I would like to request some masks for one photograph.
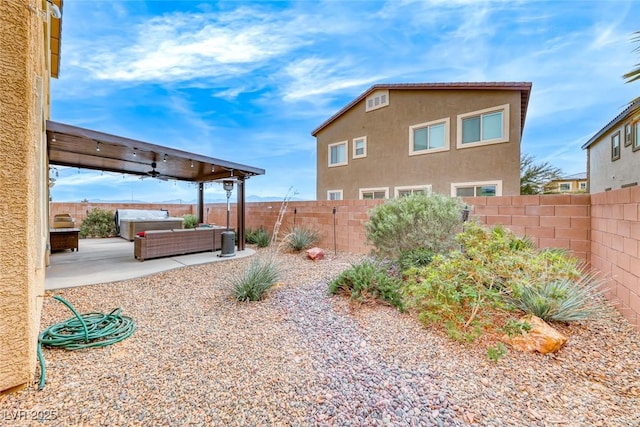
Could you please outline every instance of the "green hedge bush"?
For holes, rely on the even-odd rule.
[[[86,217],[82,222],[80,226],[79,236],[83,238],[92,237],[98,237],[103,238],[116,236],[115,214],[111,211],[105,210],[98,208],[94,208],[88,212]]]
[[[415,194],[408,196],[389,200],[371,209],[369,213],[370,219],[365,225],[367,242],[373,245],[377,254],[381,256],[397,260],[404,253],[420,248],[435,253],[444,253],[456,247],[455,235],[461,230],[463,203],[460,199],[437,194],[426,195],[420,194]]]

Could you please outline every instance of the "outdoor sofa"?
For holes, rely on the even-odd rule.
[[[162,230],[151,230],[139,233],[135,236],[134,243],[134,257],[140,261],[148,259],[202,252],[209,251],[216,251],[221,249],[221,234],[225,227],[217,226],[210,226],[206,228]]]

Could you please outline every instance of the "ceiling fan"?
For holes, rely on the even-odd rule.
[[[152,168],[151,170],[146,172],[147,175],[153,178],[155,178],[163,181],[167,181],[168,179],[167,177],[163,175],[158,171],[156,169],[157,165],[155,161],[151,163]],[[143,180],[144,176],[140,178]]]

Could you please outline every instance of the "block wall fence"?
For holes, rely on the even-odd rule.
[[[539,248],[561,248],[569,250],[601,275],[606,282],[607,296],[636,329],[640,329],[640,186],[591,195],[539,195],[465,198],[471,217],[487,225],[502,224],[518,235],[530,237]],[[287,229],[295,225],[317,229],[322,236],[318,246],[329,252],[334,250],[357,253],[368,253],[372,247],[366,244],[364,224],[368,219],[368,210],[382,202],[377,200],[344,200],[340,201],[288,201],[279,234],[280,238],[285,235]],[[189,204],[148,204],[70,203],[52,202],[50,206],[51,222],[54,214],[69,213],[79,225],[93,207],[109,210],[126,209],[167,209],[172,217],[197,213],[197,206]],[[271,233],[282,207],[282,202],[246,203],[245,227],[253,229],[261,226]],[[226,203],[217,203],[204,206],[205,222],[220,225],[226,225]],[[231,229],[236,225],[236,203],[231,205]]]

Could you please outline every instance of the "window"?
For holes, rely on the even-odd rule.
[[[634,151],[640,149],[640,121],[639,121],[632,125],[633,130],[632,133],[632,139],[633,149]]]
[[[456,183],[451,183],[451,196],[464,197],[494,196],[502,196],[502,181],[487,181],[485,182],[478,182]]]
[[[618,130],[611,138],[611,160],[614,161],[619,159],[620,157],[620,133]]]
[[[585,182],[580,182],[579,185],[579,189],[582,190],[586,190],[587,186],[587,183]]]
[[[366,104],[365,111],[367,112],[381,108],[389,105],[389,90],[376,90],[366,98]]]
[[[559,190],[562,191],[571,191],[571,183],[560,183],[559,186]]]
[[[457,148],[466,148],[481,145],[509,142],[509,105],[506,104],[501,106],[459,115],[457,119]]]
[[[420,186],[409,186],[395,187],[395,198],[407,196],[415,194],[424,194],[426,195],[431,193],[432,189],[432,185],[424,185]]]
[[[327,200],[342,200],[343,198],[343,190],[328,190],[327,193]]]
[[[353,157],[354,159],[358,158],[362,158],[366,157],[367,153],[367,149],[366,145],[367,139],[365,135],[364,137],[354,138],[353,141]]]
[[[632,144],[632,136],[633,136],[632,132],[633,128],[631,123],[627,123],[624,128],[625,130],[625,134],[624,147],[628,146]]]
[[[449,150],[449,118],[442,120],[429,122],[410,126],[409,131],[409,155],[414,155],[444,151]]]
[[[360,192],[360,199],[364,200],[379,199],[388,199],[388,188],[384,187],[385,188],[370,188],[360,189],[359,194]]]
[[[344,165],[348,165],[347,154],[347,141],[343,141],[333,144],[329,144],[328,149],[328,166],[331,167]]]

